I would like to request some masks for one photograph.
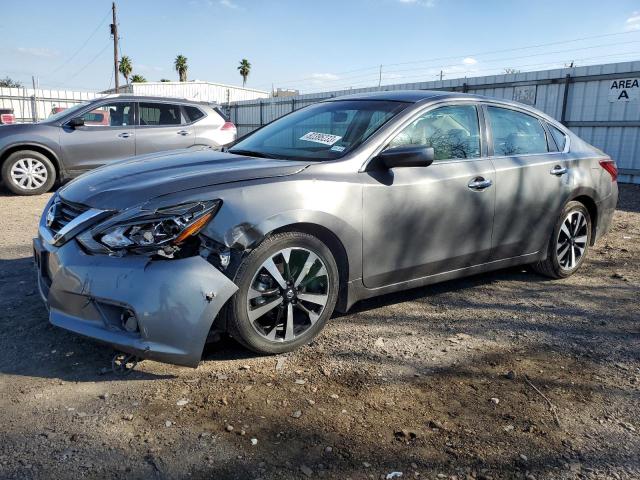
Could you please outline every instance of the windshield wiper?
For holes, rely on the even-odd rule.
[[[250,156],[254,157],[274,159],[279,157],[277,157],[262,152],[240,149],[229,149],[228,152],[234,154],[246,156]]]

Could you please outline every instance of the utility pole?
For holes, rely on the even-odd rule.
[[[114,45],[114,66],[115,86],[115,90],[118,94],[119,86],[119,82],[118,59],[118,32],[117,27],[116,6],[115,2],[112,2],[112,16],[111,33],[113,37]]]
[[[443,74],[444,76],[443,70],[441,70],[439,76],[441,82],[443,79]]]
[[[379,82],[378,86],[379,88],[381,87],[382,73],[382,69],[383,65],[381,64],[379,68]]]

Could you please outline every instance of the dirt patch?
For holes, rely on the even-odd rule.
[[[519,268],[505,270],[361,302],[347,315],[336,317],[314,343],[294,353],[275,357],[256,357],[229,340],[210,346],[197,370],[144,361],[129,377],[118,377],[109,371],[112,350],[50,326],[35,286],[30,243],[47,196],[20,198],[0,191],[0,426],[0,478],[328,478],[377,479],[401,471],[404,478],[520,478],[535,479],[590,478],[640,478],[640,187],[623,185],[612,231],[593,249],[580,272],[567,280],[551,281]]]

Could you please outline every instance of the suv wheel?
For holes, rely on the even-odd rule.
[[[54,167],[50,160],[44,155],[38,152],[29,150],[24,150],[11,153],[2,166],[2,179],[9,190],[18,195],[36,195],[44,193],[50,190],[54,183],[56,178],[56,172]]]
[[[540,274],[553,278],[565,278],[575,273],[582,264],[589,248],[591,237],[591,219],[588,211],[582,203],[575,201],[571,201],[564,208],[556,224],[548,245],[548,254],[546,259],[533,265],[533,269]]]
[[[228,307],[228,323],[230,334],[248,348],[258,353],[275,354],[293,350],[312,341],[323,328],[333,311],[337,298],[339,279],[337,265],[328,247],[314,236],[296,232],[286,232],[269,237],[247,256],[239,267],[235,280],[239,288]]]

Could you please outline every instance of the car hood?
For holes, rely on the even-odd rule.
[[[308,162],[258,158],[235,155],[206,149],[199,151],[191,150],[141,156],[96,169],[81,176],[64,186],[59,192],[60,196],[67,201],[101,209],[114,209],[119,210],[140,204],[153,198],[182,191],[226,183],[290,175],[298,172],[307,166]]]

